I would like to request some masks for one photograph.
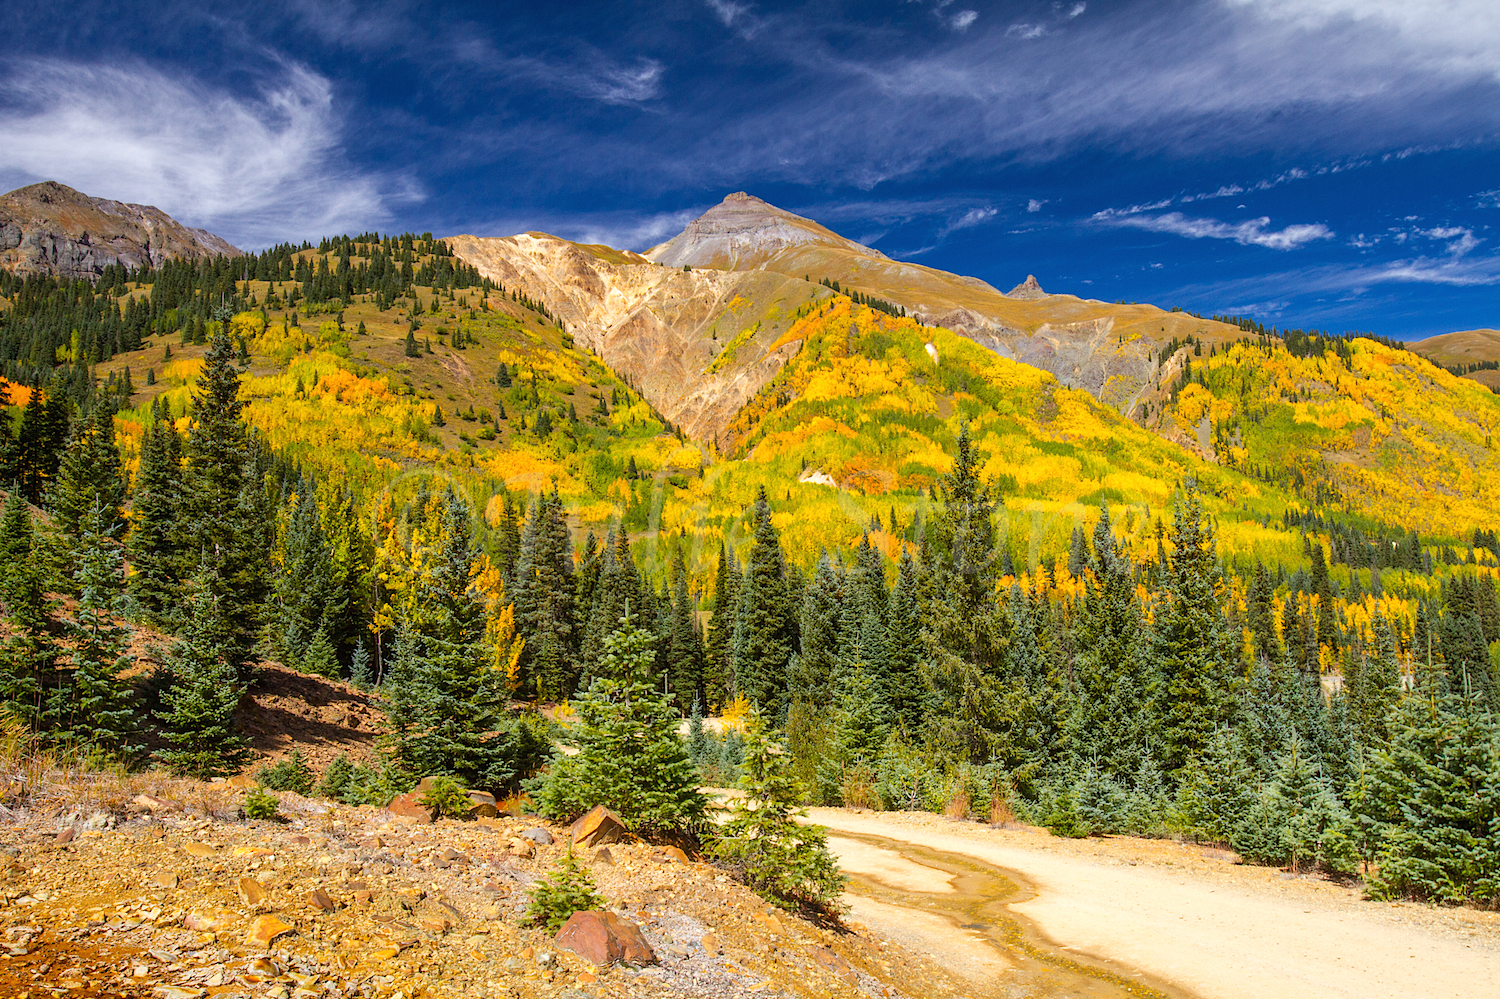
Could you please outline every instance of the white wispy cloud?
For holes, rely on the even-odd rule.
[[[948,23],[953,30],[962,32],[968,28],[978,19],[979,15],[977,11],[969,9],[965,9],[957,12],[949,19]]]
[[[1330,239],[1334,234],[1326,225],[1319,223],[1290,225],[1278,230],[1269,229],[1270,217],[1262,217],[1238,223],[1228,223],[1213,219],[1188,217],[1177,211],[1158,215],[1113,213],[1107,210],[1094,214],[1094,220],[1103,223],[1177,235],[1195,239],[1207,238],[1231,240],[1242,245],[1252,245],[1279,250],[1295,249],[1314,241]]]
[[[278,62],[261,87],[234,93],[143,65],[103,65],[30,57],[6,62],[0,89],[0,172],[13,181],[52,179],[95,196],[158,206],[180,220],[209,229],[245,247],[379,224],[389,217],[390,204],[421,199],[415,183],[401,175],[383,175],[351,168],[340,156],[342,123],[330,80],[297,63]]]
[[[986,206],[973,208],[946,224],[937,233],[939,240],[956,231],[981,225],[993,219],[999,214],[998,209]]]
[[[1028,200],[1027,207],[1028,213],[1035,213],[1041,211],[1044,205],[1048,203],[1048,199],[1037,199],[1033,198]]]
[[[1466,255],[1484,241],[1476,237],[1470,228],[1457,226],[1447,226],[1445,227],[1436,227],[1426,230],[1421,233],[1430,239],[1438,241],[1447,241],[1446,250],[1451,255],[1457,257]]]

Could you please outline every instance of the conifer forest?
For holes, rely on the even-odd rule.
[[[829,906],[841,883],[816,838],[798,841],[784,809],[820,805],[1012,818],[1057,834],[1185,838],[1235,849],[1247,861],[1363,881],[1374,896],[1493,906],[1500,902],[1500,553],[1492,526],[1441,524],[1422,534],[1331,495],[1326,478],[1278,475],[1225,451],[1218,466],[1182,460],[1167,474],[1155,508],[1106,485],[1038,533],[1021,511],[1023,463],[996,458],[993,417],[1012,390],[992,368],[961,368],[947,389],[968,402],[923,426],[937,453],[894,490],[865,489],[854,514],[828,528],[804,485],[808,452],[777,438],[829,365],[873,364],[934,331],[882,299],[807,279],[809,302],[792,318],[818,368],[790,367],[742,412],[740,451],[695,448],[626,377],[577,347],[545,304],[480,275],[430,235],[328,239],[255,256],[106,270],[95,282],[0,275],[0,370],[9,403],[0,425],[1,696],[6,714],[53,747],[119,767],[229,778],[253,765],[234,713],[264,662],[274,662],[374,693],[383,716],[378,752],[317,774],[260,773],[353,804],[384,805],[431,775],[501,796],[525,795],[542,814],[569,820],[606,804],[638,835],[719,843],[772,897]],[[1212,405],[1228,357],[1354,367],[1372,349],[1422,362],[1391,343],[1254,329],[1205,355],[1190,337],[1162,349],[1203,359],[1170,385],[1163,406]],[[395,364],[443,349],[487,365],[480,411],[447,408],[484,432],[449,446],[442,400],[363,363],[352,351],[387,323]],[[753,783],[780,803],[777,814],[741,816],[719,830],[698,787]],[[714,462],[747,470],[711,495],[732,509],[722,522],[673,520],[677,492],[705,489]],[[805,475],[791,489],[746,460],[773,442]],[[1124,461],[1129,424],[1110,423],[1103,461]],[[1258,483],[1259,506],[1234,508],[1235,483]],[[541,474],[495,475],[528,454]],[[499,336],[512,345],[481,362],[478,351]],[[1041,455],[1074,454],[1074,445],[1038,445]]]

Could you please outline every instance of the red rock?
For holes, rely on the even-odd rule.
[[[660,853],[653,856],[653,860],[664,863],[669,862],[673,862],[686,865],[689,861],[688,857],[681,849],[671,846],[666,846],[661,848]]]
[[[72,827],[70,827],[57,834],[55,841],[58,845],[65,845],[72,842],[77,831]]]
[[[616,962],[637,966],[657,963],[656,956],[637,925],[610,912],[592,911],[581,911],[573,913],[553,939],[557,947],[570,950],[597,967],[606,967]]]
[[[317,889],[310,892],[306,897],[306,901],[308,905],[321,911],[328,912],[333,911],[335,907],[331,899],[325,891],[321,889]]]
[[[434,820],[434,811],[421,804],[418,793],[414,792],[397,796],[386,808],[399,821],[411,824],[431,824]]]
[[[810,949],[811,955],[817,963],[830,972],[842,978],[851,985],[857,986],[858,978],[851,966],[840,956],[827,948],[819,946],[815,946]]]
[[[628,832],[617,815],[603,805],[599,805],[575,821],[570,828],[571,842],[576,846],[590,847],[599,846],[619,841],[627,836]]]
[[[169,800],[143,793],[136,796],[132,801],[133,807],[152,812],[178,810],[181,806]]]

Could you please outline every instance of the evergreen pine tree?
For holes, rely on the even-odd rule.
[[[697,835],[708,830],[707,801],[698,790],[695,769],[682,740],[677,736],[678,713],[672,708],[669,696],[656,690],[648,677],[654,658],[654,637],[646,630],[622,620],[622,627],[607,638],[599,674],[590,688],[576,699],[578,719],[560,741],[576,753],[557,753],[548,772],[533,785],[533,796],[541,813],[567,822],[599,804],[609,807],[633,833],[643,836]]]
[[[1143,740],[1141,712],[1144,701],[1142,614],[1136,594],[1133,566],[1115,544],[1107,505],[1102,502],[1094,533],[1093,571],[1077,616],[1078,652],[1073,688],[1064,721],[1067,749],[1078,761],[1092,760],[1104,775],[1126,781],[1139,766],[1139,748]]]
[[[194,579],[189,611],[167,663],[172,680],[162,699],[165,710],[157,718],[169,747],[156,754],[173,773],[205,780],[217,776],[231,776],[243,769],[251,757],[248,741],[235,731],[233,717],[244,691],[235,666],[224,654],[232,645],[235,627],[226,617],[227,609],[217,595],[224,588],[211,567],[205,566]]]
[[[163,622],[174,609],[181,582],[181,554],[179,513],[181,505],[179,489],[181,473],[180,439],[167,418],[159,414],[153,404],[152,419],[143,436],[139,464],[132,495],[131,531],[126,540],[126,552],[133,570],[128,582],[129,594],[149,621]]]
[[[704,681],[706,702],[712,704],[724,704],[733,688],[732,640],[740,574],[726,540],[721,546],[716,571],[712,610],[705,643],[705,666]]]
[[[1155,745],[1160,746],[1163,763],[1172,771],[1179,771],[1202,751],[1214,729],[1231,720],[1235,709],[1236,644],[1227,627],[1219,599],[1221,576],[1212,527],[1203,510],[1195,481],[1188,480],[1183,500],[1174,507],[1173,550],[1168,570],[1166,599],[1158,611],[1148,639],[1152,674],[1149,690]]]
[[[788,664],[796,643],[793,609],[788,600],[788,574],[778,535],[771,521],[771,510],[765,491],[761,486],[754,507],[755,522],[754,541],[739,588],[733,644],[733,665],[736,688],[769,716],[779,716],[785,705]]]
[[[125,496],[125,488],[119,453],[114,438],[114,414],[107,402],[101,401],[76,428],[64,455],[49,497],[54,523],[69,542],[77,545],[97,505],[104,518],[102,529],[112,536],[123,523],[122,508]]]
[[[973,446],[968,423],[961,427],[951,472],[942,479],[941,503],[928,528],[921,565],[924,572],[922,611],[924,644],[932,658],[932,681],[939,704],[931,714],[939,744],[960,759],[984,763],[993,749],[993,733],[999,707],[1001,656],[995,640],[1001,612],[994,597],[999,553],[995,545],[992,518],[998,504],[979,476],[980,458]]]
[[[752,718],[746,730],[743,786],[745,797],[736,801],[731,814],[721,828],[714,849],[717,854],[740,868],[747,883],[769,901],[787,908],[813,907],[837,914],[847,881],[828,849],[824,828],[796,821],[805,814],[801,807],[807,792],[788,772],[788,753],[767,735],[758,715]]]
[[[1500,820],[1500,765],[1495,716],[1460,696],[1417,691],[1405,697],[1391,723],[1391,744],[1375,753],[1369,778],[1370,790],[1360,806],[1375,832],[1379,870],[1368,879],[1370,893],[1378,898],[1419,898],[1449,904],[1471,903],[1492,905],[1500,900],[1500,839],[1495,832]]]
[[[68,725],[76,738],[109,757],[129,761],[140,753],[138,712],[133,687],[121,675],[130,665],[127,630],[115,624],[111,616],[123,592],[123,558],[111,535],[110,515],[101,502],[85,520],[76,576],[80,599],[68,630],[73,643],[71,676],[73,717]]]
[[[696,608],[688,590],[687,570],[680,546],[676,549],[671,565],[672,590],[669,620],[670,624],[668,642],[665,649],[671,686],[676,695],[676,707],[681,711],[700,701],[702,694],[702,643],[696,627]]]
[[[362,690],[369,690],[374,684],[374,676],[371,658],[362,635],[357,640],[351,659],[350,668],[350,680],[351,684]]]
[[[927,692],[922,665],[922,649],[918,586],[918,567],[909,550],[903,547],[896,584],[891,593],[888,630],[890,656],[885,685],[885,698],[891,713],[891,721],[911,738],[920,730],[925,718]]]

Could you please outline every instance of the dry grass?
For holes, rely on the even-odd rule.
[[[136,771],[66,747],[49,746],[25,725],[11,718],[0,722],[0,804],[13,808],[123,814],[140,794],[174,800],[203,815],[220,814],[238,807],[242,792],[225,782],[203,783],[195,780],[174,778],[162,771]]]

